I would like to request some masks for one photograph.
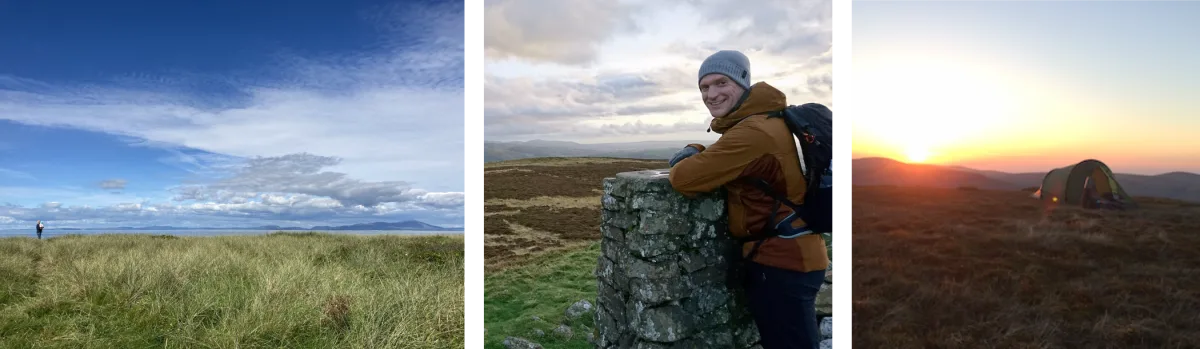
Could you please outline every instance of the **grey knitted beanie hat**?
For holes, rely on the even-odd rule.
[[[723,50],[715,53],[704,60],[699,70],[698,81],[707,75],[717,73],[727,76],[744,89],[750,89],[750,62],[746,56],[740,52],[732,50]]]

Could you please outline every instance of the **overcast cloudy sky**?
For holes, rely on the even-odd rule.
[[[193,3],[150,1],[74,2],[0,2],[0,229],[32,226],[39,218],[54,227],[177,226],[322,225],[415,219],[446,226],[463,226],[463,4],[459,1],[384,2],[332,1],[311,3],[226,1]]]
[[[750,56],[753,82],[765,81],[787,93],[789,104],[819,102],[832,107],[831,2],[827,0],[685,0],[667,1],[639,0],[488,0],[485,4],[485,97],[486,137],[487,141],[566,140],[588,143],[657,140],[716,139],[717,135],[705,132],[710,117],[700,101],[696,76],[701,61],[720,49],[738,49]]]

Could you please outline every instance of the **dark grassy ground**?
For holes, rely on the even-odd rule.
[[[1200,348],[1200,227],[1200,206],[1171,200],[1141,199],[1144,208],[1133,212],[1091,211],[1067,207],[1045,208],[1040,201],[1028,197],[1029,192],[879,187],[855,187],[853,207],[853,338],[856,348]]]
[[[312,234],[276,234],[263,236],[184,237],[132,235],[64,236],[40,241],[28,238],[0,238],[0,348],[431,348],[460,347],[463,343],[463,238],[442,236],[409,237]]]
[[[485,166],[485,263],[489,272],[523,264],[533,257],[549,252],[578,249],[600,239],[600,203],[603,179],[622,172],[669,167],[665,161],[598,158],[543,158],[490,163]]]
[[[503,348],[502,341],[509,336],[523,337],[549,348],[591,348],[586,339],[588,329],[594,328],[591,313],[572,324],[574,335],[571,339],[557,338],[552,331],[563,321],[565,309],[580,299],[595,303],[596,280],[593,274],[599,256],[600,224],[600,202],[603,179],[624,172],[668,167],[666,161],[596,158],[543,158],[490,163],[485,168],[485,260],[487,273],[485,277],[485,322],[487,348]],[[544,331],[545,337],[533,336],[534,329]]]

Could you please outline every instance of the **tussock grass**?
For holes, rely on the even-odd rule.
[[[62,236],[40,241],[28,238],[0,238],[0,335],[0,347],[75,348],[428,348],[461,347],[463,340],[463,239],[449,236],[363,236],[310,233],[282,233],[263,236],[178,237],[131,235]]]
[[[1066,206],[1049,207],[1019,191],[855,187],[853,205],[853,339],[857,348],[1200,348],[1200,286],[1200,207],[1170,200],[1140,200],[1142,209],[1118,212],[1080,209]]]
[[[591,313],[571,324],[574,334],[570,340],[555,337],[553,330],[563,322],[565,310],[572,304],[580,300],[587,300],[595,305],[597,282],[593,274],[600,254],[600,243],[596,242],[585,247],[553,252],[538,256],[534,262],[485,275],[485,348],[504,349],[501,343],[507,336],[522,337],[538,343],[547,348],[592,348],[586,339],[588,329],[594,329],[594,320]],[[542,330],[546,336],[539,338],[532,335],[534,330]]]

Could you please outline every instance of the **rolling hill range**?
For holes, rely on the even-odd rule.
[[[520,142],[485,142],[485,162],[492,162],[533,158],[554,157],[596,157],[661,160],[669,159],[672,155],[684,146],[690,143],[711,144],[711,141],[656,141],[620,143],[581,144],[576,142],[535,140]]]
[[[853,185],[858,186],[868,186],[887,185],[905,187],[926,187],[941,188],[974,187],[982,189],[1011,190],[1019,190],[1040,186],[1043,178],[1050,169],[1039,173],[1011,173],[972,169],[964,167],[906,163],[886,158],[861,158],[853,160]],[[1114,177],[1129,194],[1138,197],[1155,197],[1200,202],[1200,174],[1181,172],[1173,172],[1157,175],[1144,175],[1115,173]]]

